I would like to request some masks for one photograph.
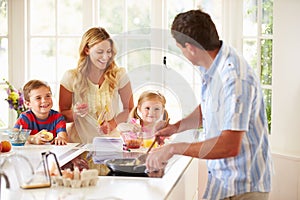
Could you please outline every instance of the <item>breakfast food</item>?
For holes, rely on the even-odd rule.
[[[11,143],[7,140],[3,140],[2,142],[1,140],[1,147],[2,145],[1,152],[5,153],[3,152],[10,152],[10,151],[12,147]]]
[[[50,132],[46,131],[42,131],[41,134],[45,135],[44,136],[43,138],[48,141],[51,141],[53,138],[53,134]]]
[[[140,148],[142,142],[142,138],[140,137],[139,136],[137,133],[133,132],[123,132],[122,134],[121,132],[122,138],[127,148],[132,149]]]
[[[139,139],[128,139],[125,141],[126,147],[127,147],[131,149],[140,148],[141,144],[141,140]]]

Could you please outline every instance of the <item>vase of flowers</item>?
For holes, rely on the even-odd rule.
[[[17,118],[19,117],[21,113],[27,110],[26,106],[25,108],[23,93],[22,94],[21,90],[18,90],[9,83],[8,81],[4,80],[7,85],[8,86],[6,90],[8,95],[6,99],[4,99],[8,102],[9,106],[10,109],[14,109],[17,113]]]

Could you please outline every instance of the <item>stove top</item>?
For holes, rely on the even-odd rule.
[[[148,173],[133,173],[117,171],[110,170],[104,163],[104,161],[108,159],[123,158],[135,158],[142,154],[138,152],[109,152],[89,151],[85,151],[78,156],[61,167],[61,169],[65,169],[70,168],[68,169],[74,170],[75,166],[79,168],[81,170],[84,168],[93,169],[97,169],[99,172],[99,176],[113,176],[134,177],[156,178],[162,178],[164,174],[164,172],[163,171]]]
[[[110,171],[106,176],[118,176],[133,177],[148,177],[150,176],[146,173],[135,173],[119,172],[114,172]]]

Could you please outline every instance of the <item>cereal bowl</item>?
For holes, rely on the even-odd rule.
[[[25,142],[26,144],[27,139],[30,134],[31,130],[29,129],[16,130],[10,129],[12,130],[6,130],[7,135],[8,133],[9,139],[9,140],[13,146],[24,146]]]

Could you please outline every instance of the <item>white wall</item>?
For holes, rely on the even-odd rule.
[[[300,110],[300,59],[299,60],[300,53],[299,49],[300,45],[300,0],[274,0],[274,19],[273,62],[273,106],[271,142],[272,148],[274,152],[300,157],[300,122],[299,118]]]
[[[272,131],[270,138],[272,148],[275,173],[273,179],[272,191],[270,196],[270,200],[280,200],[291,199],[300,200],[300,122],[298,114],[300,114],[300,65],[299,61],[300,33],[300,0],[274,0],[274,15],[273,66],[273,84]]]

